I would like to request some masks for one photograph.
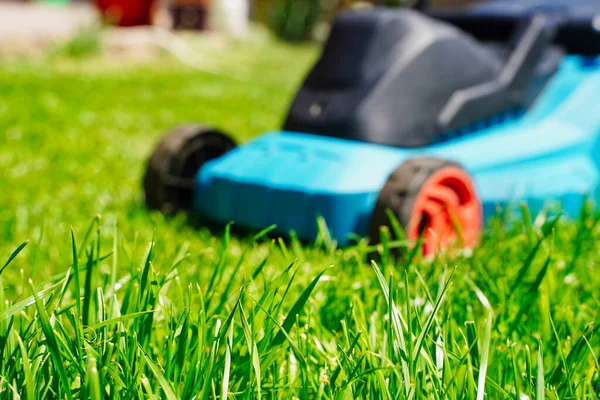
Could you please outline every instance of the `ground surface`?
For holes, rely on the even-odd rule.
[[[595,321],[598,316],[597,230],[595,214],[586,214],[578,221],[559,221],[523,213],[515,225],[498,219],[489,223],[481,246],[472,253],[445,255],[431,261],[408,255],[392,258],[387,251],[398,243],[381,246],[376,266],[371,265],[365,242],[340,250],[324,235],[311,245],[191,227],[184,216],[167,219],[142,207],[140,184],[145,160],[164,130],[185,121],[212,121],[242,141],[279,125],[292,93],[316,55],[315,49],[259,44],[224,45],[213,42],[197,47],[194,68],[166,56],[150,64],[130,65],[95,57],[69,58],[65,54],[83,54],[95,47],[86,41],[54,53],[53,58],[34,61],[6,61],[0,64],[0,265],[10,261],[0,274],[0,398],[49,396],[63,398],[223,398],[235,395],[241,398],[453,398],[597,398],[600,391],[597,366],[600,344]],[[28,239],[28,244],[11,260],[11,255]]]
[[[0,56],[8,54],[23,54],[40,53],[50,45],[60,40],[64,40],[84,29],[97,24],[97,14],[92,6],[86,3],[74,4],[69,7],[65,7],[35,2],[1,1],[0,6]]]

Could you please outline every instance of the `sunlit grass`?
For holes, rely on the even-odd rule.
[[[398,255],[390,242],[373,250],[364,240],[340,250],[324,231],[312,244],[274,238],[264,232],[240,233],[225,227],[216,231],[190,225],[184,215],[168,218],[145,209],[141,200],[141,178],[147,156],[164,131],[183,121],[209,121],[232,133],[240,142],[279,125],[292,94],[315,55],[314,49],[255,44],[250,47],[238,46],[217,52],[221,74],[207,73],[164,58],[153,65],[99,67],[97,59],[55,60],[50,63],[14,62],[0,66],[0,373],[0,398],[102,398],[119,399],[292,398],[531,399],[597,398],[600,391],[597,367],[600,343],[597,333],[599,275],[596,270],[600,214],[587,209],[575,220],[518,212],[516,218],[503,214],[488,223],[481,245],[471,252],[454,252],[425,260],[415,252]]]

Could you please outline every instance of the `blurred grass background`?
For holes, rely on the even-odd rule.
[[[81,232],[96,214],[102,214],[104,222],[118,219],[123,222],[122,233],[130,238],[143,231],[147,241],[156,222],[164,220],[159,214],[148,214],[143,207],[141,180],[147,158],[162,135],[175,125],[185,122],[211,122],[229,132],[240,142],[280,125],[291,97],[317,53],[317,49],[310,45],[292,47],[283,43],[260,41],[224,44],[196,43],[204,61],[200,69],[190,67],[166,55],[152,61],[121,63],[118,59],[103,57],[100,53],[76,58],[57,52],[51,57],[34,61],[14,61],[0,63],[0,130],[4,139],[0,151],[0,185],[3,189],[0,198],[1,254],[5,254],[24,238],[36,241],[43,235],[39,249],[18,265],[41,281],[56,271],[44,267],[48,262],[57,266],[68,253],[69,227]],[[196,238],[197,242],[214,240],[206,230],[194,231],[173,222],[159,225],[162,234],[174,238]],[[17,267],[5,274],[19,274]]]

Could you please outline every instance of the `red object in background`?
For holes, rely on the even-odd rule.
[[[154,2],[154,0],[95,0],[96,6],[99,10],[105,20],[122,27],[132,26],[149,25],[152,23],[152,17]]]

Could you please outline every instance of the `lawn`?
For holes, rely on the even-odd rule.
[[[140,184],[147,157],[164,131],[181,122],[210,121],[232,134],[240,142],[280,125],[290,98],[317,54],[317,48],[257,42],[251,44],[207,45],[202,48],[202,65],[196,68],[166,57],[151,63],[128,63],[94,57],[0,62],[0,268],[0,398],[185,399],[227,398],[304,399],[408,398],[413,399],[541,399],[596,398],[600,395],[598,315],[598,212],[588,208],[575,219],[529,214],[525,209],[503,212],[488,223],[480,246],[472,251],[455,251],[425,260],[415,252],[394,253],[395,242],[370,249],[364,240],[341,250],[324,232],[311,244],[279,239],[260,232],[244,233],[227,229],[192,228],[185,215],[167,218],[144,208]]]

